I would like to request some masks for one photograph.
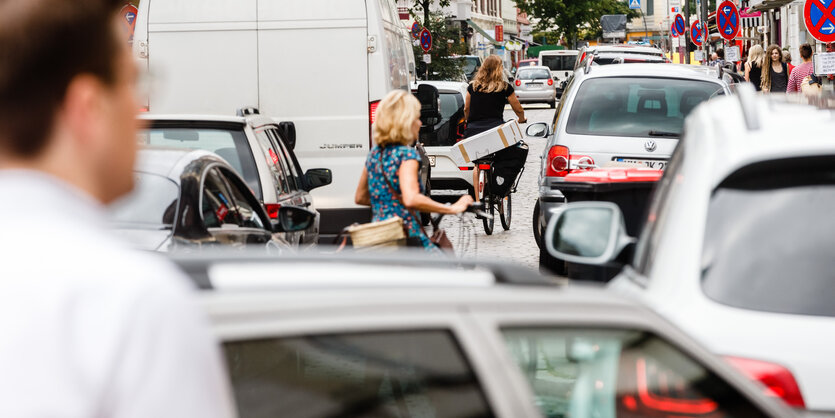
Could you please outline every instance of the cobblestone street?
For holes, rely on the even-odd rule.
[[[494,230],[491,236],[485,235],[481,220],[474,219],[474,215],[464,215],[470,219],[475,239],[475,245],[459,240],[459,236],[463,231],[465,238],[468,233],[470,222],[466,219],[462,221],[454,217],[444,218],[443,225],[454,244],[462,242],[467,249],[464,256],[482,259],[511,261],[537,270],[539,250],[534,240],[532,226],[533,207],[538,194],[537,183],[541,156],[547,140],[542,138],[527,138],[526,143],[530,146],[526,165],[518,186],[517,192],[512,195],[512,218],[510,231],[503,231],[497,211]],[[552,122],[554,111],[546,105],[527,105],[525,110],[528,123],[521,126],[523,132],[529,124],[539,122]],[[507,108],[504,115],[505,119],[510,119],[516,116]]]

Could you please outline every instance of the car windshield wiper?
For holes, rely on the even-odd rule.
[[[673,132],[661,131],[652,130],[648,132],[649,137],[650,136],[661,137],[676,137],[676,138],[680,137],[680,133]]]

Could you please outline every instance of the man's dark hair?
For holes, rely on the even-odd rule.
[[[720,48],[716,50],[716,53],[719,59],[723,59],[723,61],[725,57],[724,50],[725,49]]]
[[[63,101],[70,82],[78,75],[91,74],[106,84],[113,84],[116,78],[116,56],[121,40],[114,29],[113,19],[125,0],[0,0],[0,152],[12,153],[20,157],[33,157],[43,150],[53,129],[57,111]]]
[[[809,43],[805,43],[800,46],[799,51],[801,56],[804,60],[808,60],[812,56],[813,52],[812,48]]]

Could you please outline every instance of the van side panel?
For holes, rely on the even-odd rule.
[[[389,92],[396,89],[410,90],[410,75],[409,70],[410,62],[414,60],[411,46],[408,31],[401,23],[393,2],[388,0],[368,0],[369,36],[377,37],[378,52],[368,55],[369,81],[369,96],[371,101],[381,100]]]
[[[324,167],[333,171],[333,184],[312,191],[318,209],[354,207],[353,198],[365,158],[369,150],[369,116],[367,52],[367,22],[364,0],[307,0],[303,1],[260,1],[258,5],[259,90],[261,113],[279,121],[294,121],[297,132],[296,154],[304,169]]]
[[[149,105],[150,111],[156,113],[200,113],[234,115],[237,108],[258,104],[257,83],[257,61],[256,0],[142,0],[150,3],[148,31],[148,67],[155,81]]]

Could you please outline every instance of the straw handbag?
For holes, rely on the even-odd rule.
[[[404,246],[406,242],[406,236],[403,226],[403,220],[399,217],[394,217],[384,221],[374,222],[363,224],[356,224],[346,228],[346,232],[350,235],[354,248],[363,248],[376,247],[374,248]]]

